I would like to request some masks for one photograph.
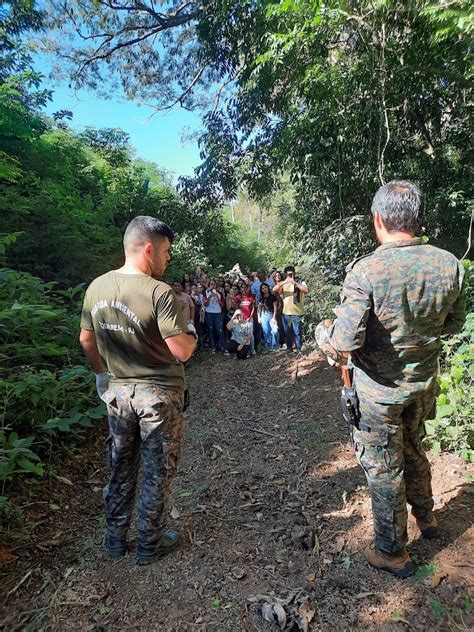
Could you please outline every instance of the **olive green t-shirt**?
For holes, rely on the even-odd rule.
[[[81,328],[95,332],[98,348],[104,363],[111,375],[111,384],[144,383],[183,390],[185,386],[184,367],[170,352],[165,342],[166,338],[186,332],[186,324],[173,289],[165,283],[147,275],[132,275],[111,271],[94,280],[86,291],[81,320]]]

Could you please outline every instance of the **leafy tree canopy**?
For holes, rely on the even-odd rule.
[[[470,40],[474,22],[472,3],[462,0],[442,4],[428,0],[367,2],[303,0],[209,0],[205,2],[163,2],[158,6],[150,1],[50,2],[54,24],[70,34],[66,52],[52,37],[47,43],[68,62],[72,79],[80,85],[120,86],[126,95],[161,108],[179,106],[205,108],[205,128],[200,140],[202,162],[194,177],[181,180],[187,199],[196,204],[215,206],[234,196],[242,184],[255,199],[263,199],[287,185],[283,175],[289,174],[294,200],[284,219],[301,250],[317,247],[329,225],[337,232],[347,218],[366,214],[376,187],[393,176],[411,178],[420,185],[426,196],[426,225],[431,238],[461,254],[464,249],[469,219],[470,183],[472,179],[469,138],[472,46]]]

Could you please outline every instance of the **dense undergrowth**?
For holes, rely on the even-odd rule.
[[[453,451],[468,460],[474,462],[474,306],[474,262],[464,261],[466,271],[465,286],[467,315],[466,322],[461,332],[449,338],[444,340],[441,361],[441,370],[438,382],[440,391],[437,401],[436,418],[426,423],[426,429],[432,449],[438,453],[445,450]]]
[[[1,443],[0,480],[1,485],[0,506],[5,503],[8,484],[17,477],[27,474],[41,476],[53,473],[59,450],[72,441],[82,437],[85,429],[105,414],[105,406],[96,400],[93,373],[84,364],[77,341],[82,285],[66,291],[54,289],[54,283],[45,283],[30,274],[3,268],[0,272],[0,338],[2,343],[1,360],[4,370],[0,383],[0,398],[2,402],[0,435]]]

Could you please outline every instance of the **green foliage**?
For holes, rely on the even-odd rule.
[[[299,276],[304,280],[310,291],[305,295],[304,302],[304,310],[305,314],[304,321],[305,332],[310,342],[314,340],[314,332],[316,327],[322,319],[330,318],[334,318],[334,308],[339,304],[340,298],[340,286],[327,281],[325,278],[312,263],[312,258],[308,258],[302,260],[297,269]]]
[[[80,134],[73,133],[65,123],[70,113],[61,111],[48,120],[39,111],[51,94],[40,89],[41,76],[33,70],[30,53],[19,40],[22,30],[40,28],[41,16],[34,13],[31,2],[17,0],[0,27],[0,33],[8,37],[0,45],[8,48],[9,58],[0,62],[0,208],[3,222],[0,239],[0,317],[0,360],[4,369],[0,382],[1,411],[0,416],[0,462],[1,504],[6,502],[5,489],[20,475],[41,475],[51,470],[50,459],[62,443],[82,437],[85,429],[105,414],[104,404],[97,405],[93,374],[85,364],[78,344],[79,318],[84,286],[88,281],[120,263],[123,257],[122,236],[127,223],[137,215],[157,215],[175,230],[174,259],[169,274],[181,274],[199,264],[208,267],[231,266],[256,254],[254,241],[243,242],[241,230],[224,219],[221,212],[198,205],[184,204],[173,187],[168,173],[151,162],[134,159],[127,134],[117,129],[87,129]]]
[[[472,296],[474,263],[465,261],[466,273],[465,287],[468,312],[466,322],[461,332],[443,342],[442,369],[438,381],[440,392],[437,399],[436,418],[426,422],[426,430],[431,443],[432,449],[438,452],[445,450],[453,451],[466,459],[474,462],[474,313],[472,309]]]
[[[0,270],[0,327],[1,361],[4,369],[0,383],[0,399],[2,403],[0,418],[0,477],[3,498],[7,484],[16,476],[25,474],[44,475],[45,463],[59,442],[59,434],[67,432],[69,440],[81,437],[85,428],[105,415],[105,407],[96,405],[93,375],[83,361],[77,340],[80,310],[83,293],[81,286],[65,291],[55,291],[52,283],[45,283],[28,274],[5,268]]]
[[[203,163],[194,180],[184,183],[191,198],[205,196],[214,201],[223,190],[229,197],[241,183],[258,200],[279,189],[279,175],[290,173],[294,196],[282,219],[299,252],[319,251],[321,264],[340,273],[341,263],[370,250],[373,239],[369,221],[361,221],[355,234],[350,225],[354,216],[368,216],[373,194],[382,181],[404,176],[418,183],[425,195],[425,226],[432,242],[461,255],[464,251],[470,216],[470,184],[472,177],[469,143],[470,125],[469,94],[472,50],[467,36],[472,28],[472,9],[464,2],[452,3],[449,21],[445,9],[420,0],[408,4],[392,0],[380,4],[335,2],[329,6],[319,2],[254,3],[230,2],[225,8],[213,6],[220,18],[205,17],[211,23],[204,35],[209,58],[225,76],[234,63],[240,67],[236,74],[237,91],[219,110],[208,115],[202,142]],[[241,6],[242,18],[233,23],[230,18]],[[450,22],[440,37],[440,22]]]

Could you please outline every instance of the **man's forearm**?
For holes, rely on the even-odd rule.
[[[95,340],[82,340],[82,338],[80,342],[85,355],[94,372],[98,374],[102,373],[106,371],[106,369],[103,364],[102,359],[99,353],[97,345]]]

